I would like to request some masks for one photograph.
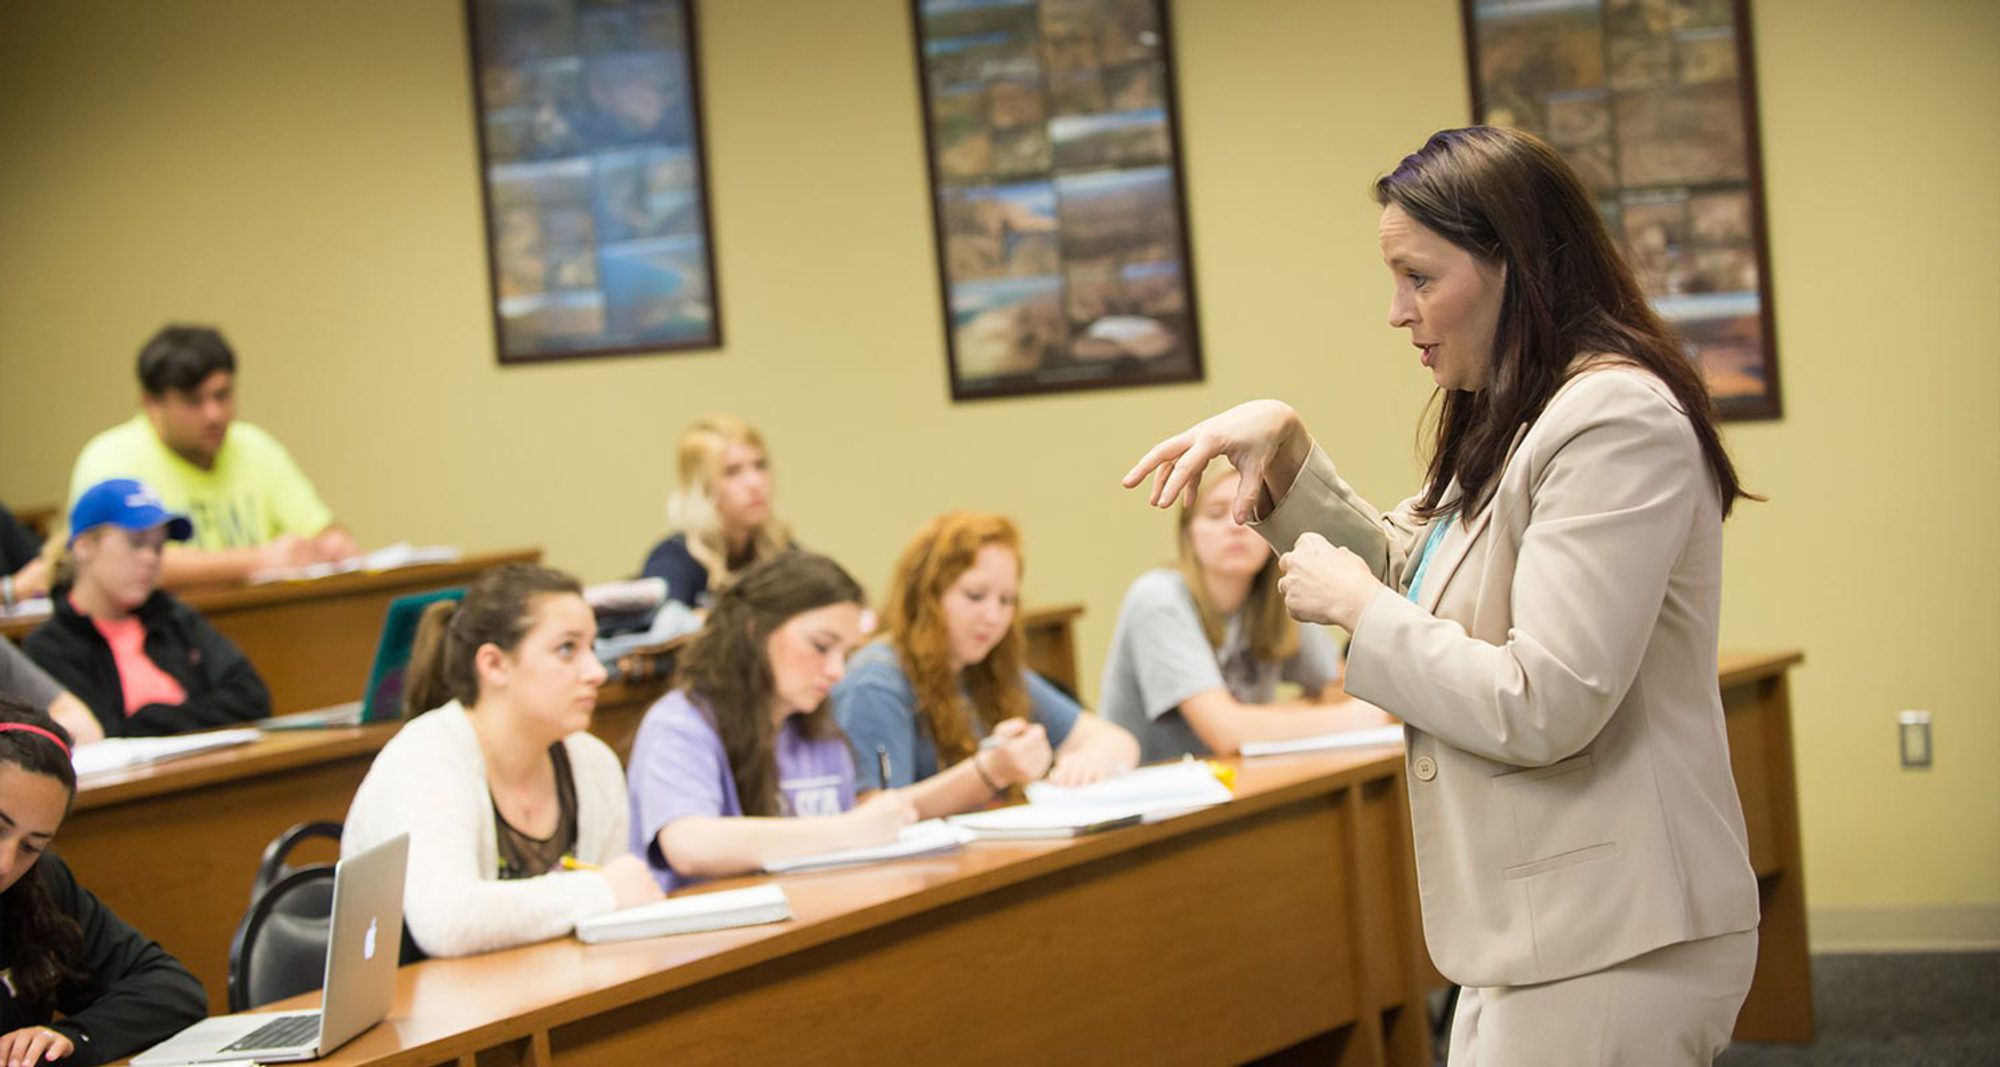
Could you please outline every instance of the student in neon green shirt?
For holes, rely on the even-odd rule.
[[[155,490],[167,508],[191,517],[195,536],[187,546],[170,546],[163,563],[163,585],[184,585],[241,579],[259,571],[347,558],[357,553],[353,537],[341,527],[283,446],[263,430],[235,419],[234,354],[219,332],[209,327],[167,326],[150,339],[137,358],[142,410],[128,421],[96,435],[80,453],[71,477],[71,500],[88,487],[111,477],[136,478]]]

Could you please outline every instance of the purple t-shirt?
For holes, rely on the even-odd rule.
[[[670,868],[657,845],[658,832],[676,819],[689,816],[734,817],[743,815],[725,748],[707,713],[682,690],[673,690],[654,704],[647,712],[635,738],[628,765],[631,848],[644,856],[662,886],[669,890],[692,880]],[[836,815],[851,808],[855,801],[855,774],[851,750],[843,739],[810,740],[801,735],[797,717],[788,720],[774,741],[779,792],[784,814],[794,816]]]

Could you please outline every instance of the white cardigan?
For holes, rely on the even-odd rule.
[[[579,920],[614,909],[614,894],[604,878],[592,871],[555,872],[531,879],[502,881],[497,878],[499,862],[494,810],[481,751],[467,711],[456,700],[411,720],[380,751],[356,793],[345,822],[340,849],[349,856],[406,831],[411,839],[405,894],[405,923],[419,947],[433,957],[465,956],[567,935]],[[565,738],[577,793],[578,859],[599,865],[627,851],[628,808],[623,770],[613,750],[586,731]]]

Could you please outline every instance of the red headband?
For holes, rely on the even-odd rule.
[[[60,748],[68,758],[71,754],[71,748],[55,733],[42,727],[26,723],[10,722],[0,722],[0,732],[19,731],[33,733],[46,738]]]

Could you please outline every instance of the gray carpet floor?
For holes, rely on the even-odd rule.
[[[2000,952],[1896,955],[1816,955],[1812,961],[1817,1039],[1810,1045],[1735,1043],[1716,1061],[1719,1067],[1995,1067],[2000,1064]]]

